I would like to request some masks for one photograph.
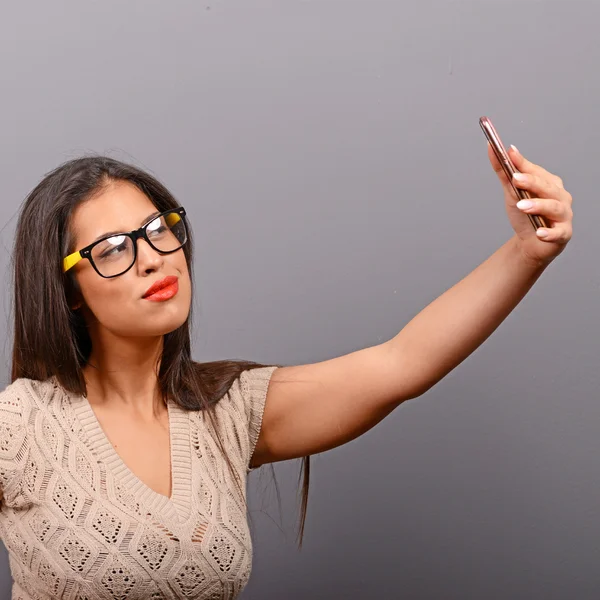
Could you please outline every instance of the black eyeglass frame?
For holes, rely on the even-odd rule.
[[[87,259],[100,277],[107,278],[112,278],[120,276],[124,274],[134,266],[137,259],[137,241],[141,239],[145,240],[155,251],[162,255],[170,254],[179,250],[187,243],[189,236],[188,227],[186,219],[186,212],[184,207],[177,207],[163,212],[153,217],[146,223],[139,228],[130,232],[117,233],[108,235],[77,251],[66,257],[63,261],[63,272],[66,272],[82,259]],[[108,239],[122,235],[131,238],[133,245],[133,259],[131,265],[123,271],[117,274],[108,276],[101,273],[94,262],[92,255],[93,248],[100,243]],[[147,227],[156,220],[161,218],[165,218],[170,215],[175,215],[179,217],[183,223],[185,236],[184,240],[177,248],[167,251],[160,250],[151,241],[147,233]]]

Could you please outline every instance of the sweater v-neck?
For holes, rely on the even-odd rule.
[[[171,495],[168,497],[154,490],[140,479],[125,463],[113,446],[103,429],[87,397],[82,395],[70,396],[72,407],[88,438],[92,450],[97,453],[98,460],[143,504],[165,516],[172,514],[178,521],[188,519],[191,508],[191,477],[192,473],[191,462],[190,423],[189,414],[170,398],[167,402],[169,426],[171,477]]]

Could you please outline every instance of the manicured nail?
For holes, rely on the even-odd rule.
[[[510,147],[516,152],[519,154],[520,154],[520,152],[516,146],[512,145]]]
[[[538,229],[536,231],[537,236],[541,238],[546,238],[549,234],[547,230],[542,228]]]
[[[516,204],[517,208],[521,209],[522,210],[527,210],[533,208],[534,204],[532,201],[528,200],[521,200]]]
[[[527,175],[520,173],[515,173],[512,177],[518,181],[519,181],[523,182],[527,180]]]

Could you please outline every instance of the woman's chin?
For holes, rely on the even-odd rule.
[[[149,338],[161,336],[171,333],[181,327],[186,321],[189,315],[189,311],[178,314],[165,315],[160,318],[155,318],[150,321],[146,320],[142,323],[138,323],[134,325],[130,322],[121,329],[121,334],[127,337],[136,337]]]

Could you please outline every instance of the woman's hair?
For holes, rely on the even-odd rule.
[[[49,173],[33,190],[26,199],[21,211],[16,232],[13,256],[14,271],[14,342],[11,379],[28,378],[42,381],[54,376],[61,386],[73,393],[82,395],[87,392],[82,369],[91,353],[91,341],[82,312],[71,308],[77,284],[71,273],[63,274],[62,259],[75,250],[70,224],[75,208],[114,182],[123,181],[134,185],[149,198],[160,212],[180,206],[171,193],[154,177],[135,167],[107,157],[95,156],[70,160]],[[181,327],[165,335],[158,376],[162,395],[171,398],[184,409],[207,412],[213,423],[215,406],[243,371],[264,366],[250,361],[228,360],[199,363],[192,359],[190,336],[192,310]],[[306,515],[310,467],[309,457],[304,457],[302,472],[302,498],[299,531],[299,540],[301,545]],[[190,276],[192,272],[193,241],[191,230],[183,249]],[[217,439],[228,465],[232,468],[216,428]]]

